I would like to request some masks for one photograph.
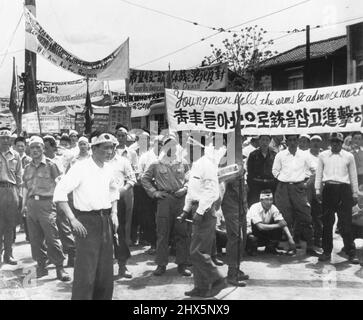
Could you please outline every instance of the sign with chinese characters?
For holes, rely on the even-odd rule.
[[[94,113],[94,121],[92,127],[92,131],[96,130],[103,131],[108,131],[109,127],[108,125],[109,123],[109,117],[108,113]],[[84,132],[85,128],[85,120],[84,113],[76,113],[75,116],[75,130],[78,132]]]
[[[347,85],[300,90],[261,92],[210,92],[188,91],[173,89],[166,89],[166,103],[169,128],[173,130],[198,130],[225,133],[233,131],[236,123],[236,113],[238,100],[241,106],[241,124],[242,134],[249,135],[263,134],[272,135],[309,133],[325,133],[341,131],[361,131],[363,124],[362,112],[363,108],[363,83],[355,83]]]
[[[129,92],[136,93],[152,93],[163,92],[166,85],[171,81],[171,87],[173,88],[185,90],[218,90],[227,87],[228,71],[228,65],[225,63],[200,68],[183,70],[160,71],[142,70],[130,69]]]
[[[126,106],[124,107],[120,105],[116,105],[118,106],[110,106],[109,113],[109,121],[108,125],[111,132],[114,132],[117,125],[120,124],[124,125],[129,128],[131,128],[131,108]]]

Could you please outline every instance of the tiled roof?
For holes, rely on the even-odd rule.
[[[342,36],[336,37],[323,40],[316,42],[311,42],[310,50],[312,59],[322,57],[331,54],[347,45],[347,39],[346,34]],[[274,66],[282,64],[292,63],[301,61],[305,60],[306,54],[306,45],[304,44],[282,53],[275,56],[262,62],[261,67],[265,68]]]

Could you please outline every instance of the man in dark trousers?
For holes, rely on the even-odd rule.
[[[4,254],[3,259],[5,263],[13,265],[17,264],[13,257],[12,248],[14,234],[14,230],[16,225],[16,217],[18,213],[19,201],[19,192],[22,182],[22,167],[21,160],[17,152],[15,152],[10,148],[11,144],[10,140],[11,136],[11,132],[9,128],[4,127],[0,129],[0,250],[2,250],[4,244]]]
[[[337,213],[340,225],[340,232],[343,239],[345,252],[348,256],[348,260],[353,264],[359,264],[359,260],[356,256],[356,250],[353,238],[352,229],[352,207],[357,203],[358,197],[358,183],[356,167],[354,157],[351,153],[341,149],[344,140],[343,133],[331,133],[329,138],[331,147],[331,150],[324,151],[319,155],[319,159],[315,183],[316,194],[319,201],[322,202],[323,214],[323,227],[322,244],[324,252],[319,258],[319,261],[329,261],[331,258],[331,254],[333,247],[333,227],[335,220],[335,213]]]
[[[91,135],[92,156],[84,161],[77,162],[57,184],[54,194],[54,200],[66,214],[70,221],[76,235],[76,254],[72,292],[72,300],[112,300],[113,288],[113,235],[117,230],[118,226],[117,211],[117,202],[119,194],[116,182],[113,176],[113,168],[108,162],[112,156],[115,146],[115,139],[111,134],[95,132]],[[73,192],[75,215],[69,208],[67,194]]]
[[[64,255],[62,245],[59,236],[59,232],[56,221],[57,214],[55,205],[53,202],[53,195],[56,184],[56,179],[60,176],[60,172],[56,164],[44,156],[44,144],[43,139],[37,136],[31,136],[29,143],[30,153],[32,160],[25,168],[23,178],[24,183],[23,196],[23,212],[26,212],[32,255],[34,260],[37,261],[37,277],[39,278],[48,275],[48,271],[46,268],[47,255],[50,260],[56,267],[57,278],[62,281],[70,281],[71,279],[63,268]],[[44,241],[47,247],[45,251]]]
[[[271,137],[267,135],[260,135],[259,138],[259,148],[251,153],[248,158],[247,163],[247,173],[248,195],[248,207],[255,203],[259,201],[261,191],[267,189],[271,189],[274,193],[276,186],[276,181],[272,173],[272,168],[273,164],[276,154],[269,146],[271,142]]]

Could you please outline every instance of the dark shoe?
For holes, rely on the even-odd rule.
[[[242,280],[238,279],[235,277],[227,277],[227,282],[233,286],[240,287],[244,287],[246,286],[246,282]]]
[[[188,296],[207,297],[211,297],[210,292],[209,290],[205,289],[193,288],[192,290],[184,292],[185,295]]]
[[[192,274],[190,270],[189,271],[185,265],[178,265],[178,270],[179,274],[181,274],[183,276],[190,277]]]
[[[17,261],[12,257],[4,257],[4,263],[7,264],[13,265],[17,265]]]
[[[216,266],[223,266],[224,264],[224,262],[216,257],[214,256],[211,258],[213,262]]]
[[[235,268],[229,268],[228,271],[227,276],[227,280],[228,278],[235,279],[237,278],[237,269]],[[248,280],[249,278],[250,277],[241,270],[238,270],[238,280],[241,281]]]
[[[121,278],[131,279],[132,278],[132,274],[130,273],[126,267],[127,266],[119,266],[119,269],[118,276]]]
[[[156,269],[153,273],[155,276],[159,276],[163,275],[166,271],[166,266],[162,266],[158,265]]]
[[[322,255],[319,252],[312,248],[307,248],[306,251],[306,255],[311,256],[319,257]]]
[[[37,278],[41,278],[45,276],[48,276],[48,271],[45,267],[41,266],[38,266],[36,269],[36,276]]]
[[[71,281],[71,277],[69,275],[64,269],[63,267],[57,267],[56,271],[57,279],[58,279],[64,282]]]
[[[322,262],[330,261],[331,259],[331,254],[328,254],[324,253],[320,255],[318,260]]]
[[[348,261],[352,264],[360,264],[359,259],[355,256],[357,255],[351,255],[348,257]]]
[[[277,247],[272,247],[266,246],[265,250],[263,251],[267,254],[279,255],[280,254],[276,248]]]

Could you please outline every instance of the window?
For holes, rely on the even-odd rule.
[[[300,67],[296,68],[286,69],[287,74],[288,74],[287,78],[288,82],[288,90],[304,89],[303,88],[304,86],[303,71],[302,67]]]

